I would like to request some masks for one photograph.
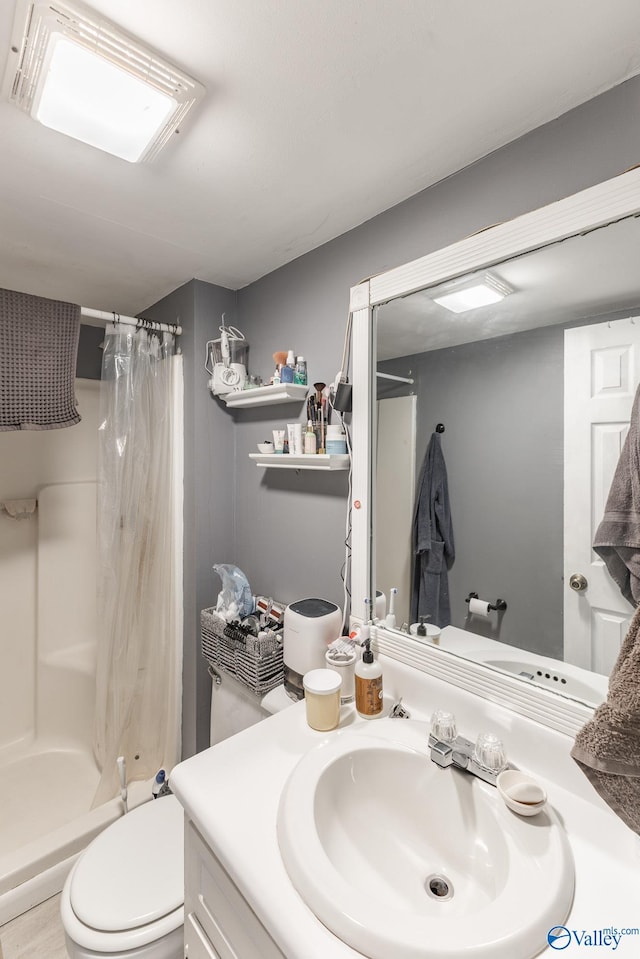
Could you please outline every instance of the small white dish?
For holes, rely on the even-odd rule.
[[[518,770],[505,770],[497,776],[496,786],[501,797],[507,806],[516,813],[523,816],[535,816],[545,807],[547,800],[547,796],[545,791],[534,779]]]
[[[265,442],[257,444],[258,450],[261,454],[266,454],[266,455],[274,453],[274,445],[270,442]]]

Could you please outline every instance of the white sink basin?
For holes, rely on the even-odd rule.
[[[523,819],[506,808],[495,788],[460,770],[440,769],[428,758],[426,722],[381,719],[367,727],[345,731],[325,741],[301,759],[282,792],[278,816],[278,839],[288,876],[307,905],[337,937],[372,959],[528,959],[547,947],[547,930],[565,921],[572,903],[574,882],[573,860],[565,833],[549,807],[533,818]]]
[[[533,684],[582,701],[589,705],[596,706],[606,699],[608,684],[608,677],[587,671],[571,664],[565,664],[536,655],[525,657],[522,650],[511,650],[496,654],[490,650],[474,650],[469,654],[469,658],[493,668],[498,668]]]

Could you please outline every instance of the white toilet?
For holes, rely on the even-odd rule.
[[[67,878],[61,897],[61,917],[66,936],[67,951],[71,959],[99,959],[117,954],[118,959],[183,959],[184,884],[184,820],[182,807],[172,794],[139,806],[104,830],[79,857]],[[213,685],[211,716],[211,745],[292,704],[282,685],[265,696],[261,702],[233,678],[225,675],[220,686]]]

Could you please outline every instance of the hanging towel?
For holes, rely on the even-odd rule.
[[[49,430],[75,425],[81,418],[77,411],[74,390],[75,373],[80,327],[80,306],[8,290],[0,289],[0,431],[25,430]]]
[[[606,503],[604,516],[596,531],[593,546],[594,550],[603,560],[611,576],[620,589],[625,599],[634,607],[640,603],[640,389],[639,385],[633,404],[628,431],[614,475]]]
[[[414,569],[411,609],[411,618],[414,623],[422,616],[428,617],[429,622],[441,627],[448,625],[451,618],[448,579],[448,570],[452,567],[455,557],[453,530],[448,489],[447,472],[439,434],[433,433],[429,442],[419,478],[413,529]]]
[[[633,618],[610,677],[607,700],[596,709],[593,718],[578,732],[571,754],[596,791],[629,828],[640,834],[640,607]]]

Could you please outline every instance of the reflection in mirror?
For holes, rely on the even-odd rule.
[[[403,497],[415,500],[415,486],[435,424],[445,424],[440,440],[447,471],[456,558],[448,574],[453,650],[596,704],[605,696],[608,676],[633,611],[591,548],[623,442],[640,371],[640,223],[630,218],[491,266],[491,276],[510,291],[501,301],[457,314],[434,301],[462,285],[459,279],[376,307],[378,391],[376,562],[377,587],[387,594],[397,585],[397,622],[411,622],[411,593],[413,589],[412,506],[394,504],[393,522],[380,520],[393,495],[391,475],[404,479]],[[495,605],[497,597],[506,600],[507,610],[480,615],[472,611],[471,593]],[[416,407],[413,419],[391,404],[407,396]],[[587,579],[587,589],[572,588],[568,582],[574,573]],[[403,454],[397,437],[412,432]]]

